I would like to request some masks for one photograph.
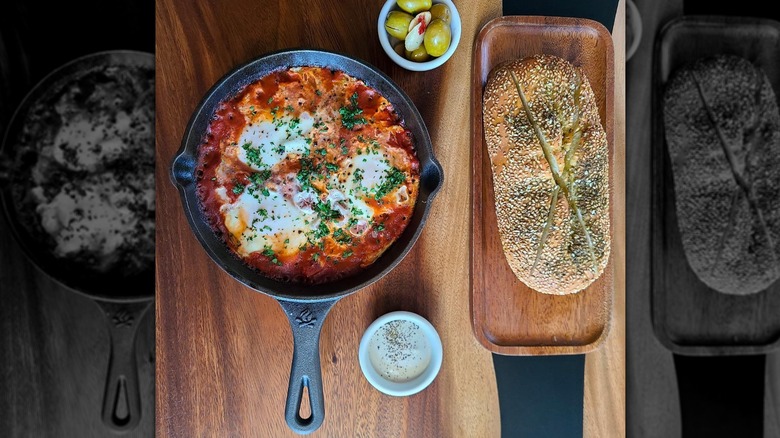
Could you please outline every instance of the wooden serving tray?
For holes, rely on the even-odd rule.
[[[500,63],[537,54],[556,55],[583,69],[596,95],[600,116],[609,141],[610,167],[610,197],[614,199],[614,156],[613,133],[614,66],[612,37],[601,24],[591,20],[552,17],[510,16],[494,19],[486,24],[477,37],[474,51],[472,85],[472,164],[471,307],[473,331],[480,343],[491,352],[510,355],[582,354],[593,350],[606,338],[610,323],[613,292],[614,251],[603,274],[588,288],[575,294],[560,296],[542,294],[531,289],[517,279],[506,261],[496,223],[491,167],[483,136],[482,105],[483,91],[489,72]],[[614,200],[610,204],[611,223],[615,225]]]
[[[662,98],[664,86],[671,73],[686,64],[700,58],[717,54],[730,54],[744,57],[765,71],[776,93],[780,93],[780,24],[772,20],[732,17],[718,17],[688,16],[676,19],[669,23],[659,32],[655,47],[653,79],[652,200],[652,317],[655,334],[662,344],[673,352],[690,355],[758,354],[780,347],[780,282],[776,282],[768,289],[755,295],[743,296],[727,295],[713,290],[700,281],[688,264],[682,245],[676,218],[673,176],[664,137]]]

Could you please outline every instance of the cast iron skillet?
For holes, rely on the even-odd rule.
[[[411,249],[421,232],[429,212],[431,202],[443,182],[443,170],[433,154],[430,138],[422,118],[409,97],[383,73],[364,62],[340,54],[318,50],[289,50],[265,55],[238,67],[219,80],[207,93],[195,111],[186,130],[181,147],[172,164],[172,178],[180,193],[187,218],[196,236],[208,254],[220,267],[237,280],[255,290],[276,298],[285,311],[291,325],[294,339],[294,351],[285,414],[289,427],[298,433],[309,433],[319,428],[324,418],[324,400],[319,355],[319,336],[326,314],[339,299],[377,281],[395,267]],[[413,135],[421,171],[418,199],[409,225],[398,239],[376,262],[354,276],[321,285],[307,285],[279,282],[266,277],[242,262],[213,231],[204,216],[196,193],[196,172],[197,150],[202,143],[211,118],[220,103],[235,96],[243,87],[274,71],[298,66],[317,66],[340,70],[363,81],[380,92],[394,107]],[[308,389],[311,415],[304,419],[299,414],[304,387]]]
[[[14,114],[6,132],[0,152],[0,200],[7,223],[18,244],[29,259],[42,271],[67,289],[77,292],[94,300],[105,314],[110,336],[110,345],[107,377],[101,414],[103,422],[111,429],[118,432],[125,432],[134,429],[140,420],[141,409],[135,349],[135,338],[138,326],[154,297],[154,267],[152,262],[143,272],[130,276],[118,276],[116,272],[101,273],[90,270],[76,263],[55,257],[46,246],[23,226],[21,212],[15,204],[12,193],[15,181],[28,177],[20,173],[20,167],[15,165],[15,146],[31,107],[48,92],[57,88],[71,76],[99,65],[121,65],[154,67],[154,55],[148,53],[127,51],[112,51],[92,54],[73,60],[50,73],[37,84],[24,99]]]

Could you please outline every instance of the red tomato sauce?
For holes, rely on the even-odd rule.
[[[416,156],[413,138],[389,102],[376,90],[338,70],[305,67],[297,71],[285,70],[274,72],[247,86],[234,97],[220,104],[212,119],[198,154],[197,176],[197,190],[204,216],[217,234],[247,264],[269,277],[279,280],[314,284],[327,282],[355,274],[371,264],[402,234],[411,219],[419,185],[419,162]],[[242,257],[236,250],[242,243],[227,230],[221,207],[225,202],[217,193],[217,188],[224,187],[231,203],[237,199],[243,187],[252,183],[253,169],[241,162],[226,156],[225,152],[231,145],[235,146],[244,128],[255,121],[254,114],[276,114],[281,111],[296,118],[304,111],[313,114],[333,114],[330,118],[321,118],[321,127],[311,132],[311,153],[304,157],[292,153],[274,166],[265,186],[274,188],[284,175],[300,172],[304,159],[317,170],[328,164],[337,165],[350,158],[354,159],[373,145],[381,145],[385,157],[391,154],[396,168],[405,175],[404,182],[410,200],[407,204],[397,203],[388,195],[381,199],[367,198],[363,200],[376,213],[364,232],[350,235],[348,241],[336,239],[337,227],[330,223],[327,236],[289,253],[256,251]],[[338,121],[341,108],[359,112],[354,124]],[[322,191],[324,183],[313,179],[310,185]]]

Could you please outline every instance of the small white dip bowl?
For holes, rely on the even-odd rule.
[[[435,328],[424,318],[414,313],[405,311],[396,311],[385,314],[373,322],[366,330],[361,340],[359,348],[359,361],[362,372],[371,385],[383,393],[393,396],[408,396],[419,392],[428,387],[437,375],[441,367],[443,356],[441,340]],[[399,382],[387,379],[381,375],[372,362],[369,353],[369,346],[372,338],[384,324],[394,321],[407,321],[416,324],[419,328],[430,349],[430,360],[426,368],[418,375],[410,380]]]

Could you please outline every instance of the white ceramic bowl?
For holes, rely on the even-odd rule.
[[[441,367],[443,356],[441,339],[432,324],[419,315],[405,311],[396,311],[385,314],[373,322],[366,330],[361,340],[359,348],[359,363],[362,371],[367,380],[378,390],[388,395],[395,396],[406,396],[418,393],[430,385],[437,375]],[[431,349],[431,359],[429,365],[418,377],[403,383],[395,382],[384,378],[378,373],[371,362],[368,352],[369,343],[372,337],[382,325],[389,322],[403,320],[412,322],[420,327]]]
[[[443,3],[451,10],[451,43],[447,51],[440,57],[432,58],[428,61],[422,62],[416,62],[408,60],[396,53],[393,49],[393,42],[399,41],[388,34],[384,27],[387,15],[393,10],[402,10],[397,7],[396,0],[387,0],[378,16],[378,31],[380,43],[387,54],[396,64],[408,70],[415,71],[426,71],[434,69],[440,66],[448,60],[455,51],[459,43],[461,35],[461,19],[457,9],[451,0],[433,0],[433,4]]]

